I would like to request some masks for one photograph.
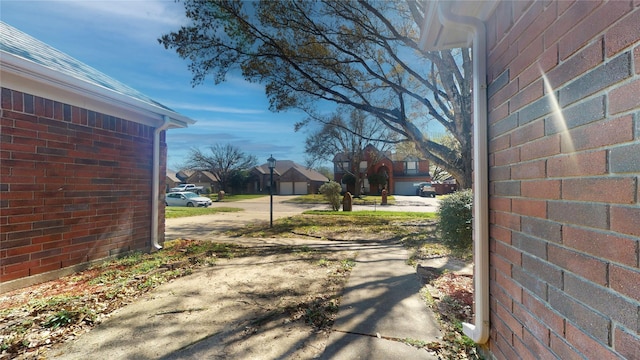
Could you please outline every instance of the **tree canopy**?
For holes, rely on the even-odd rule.
[[[457,179],[463,188],[471,186],[471,65],[469,48],[425,53],[418,47],[419,29],[423,19],[423,2],[414,0],[396,1],[358,0],[348,1],[321,0],[317,1],[271,0],[248,2],[227,0],[185,0],[184,5],[189,24],[160,38],[159,42],[190,62],[194,85],[202,83],[210,75],[218,83],[224,81],[228,71],[241,71],[246,80],[264,84],[272,112],[298,108],[314,116],[324,113],[331,104],[350,107],[371,114],[403,139],[415,143],[417,149],[434,164],[444,168]],[[457,143],[457,150],[432,140],[423,126],[432,120],[439,122]]]

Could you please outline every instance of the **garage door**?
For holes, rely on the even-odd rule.
[[[280,182],[280,189],[279,194],[282,195],[292,195],[293,193],[293,182]]]
[[[293,193],[296,195],[304,195],[308,193],[307,183],[306,181],[304,182],[295,182],[294,185]]]
[[[416,195],[416,187],[414,186],[414,182],[396,182],[395,185],[394,194],[399,195]]]
[[[280,195],[302,195],[307,194],[308,189],[307,188],[307,182],[280,182]]]

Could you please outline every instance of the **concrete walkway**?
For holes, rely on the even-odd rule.
[[[371,360],[398,359],[437,359],[436,355],[424,349],[420,349],[406,344],[407,340],[417,342],[433,342],[440,334],[439,326],[433,314],[419,294],[421,285],[414,268],[406,264],[408,255],[405,249],[396,244],[369,244],[358,253],[355,267],[352,271],[347,285],[344,290],[339,312],[322,359],[367,359]]]

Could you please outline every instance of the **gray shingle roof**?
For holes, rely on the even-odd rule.
[[[305,168],[297,164],[291,169],[294,169],[301,173],[304,176],[311,181],[316,181],[325,182],[329,180],[327,177],[314,170]]]
[[[93,68],[54,48],[7,24],[0,21],[0,51],[5,52],[61,73],[100,87],[113,91],[117,93],[172,112],[176,112],[171,109],[157,102],[136,90],[116,80]]]
[[[312,169],[308,169],[302,165],[298,164],[293,161],[289,160],[276,160],[276,167],[274,170],[274,174],[282,175],[292,169],[295,169],[310,180],[313,181],[328,181],[327,177]],[[257,170],[264,174],[268,174],[270,171],[267,163],[255,167]]]

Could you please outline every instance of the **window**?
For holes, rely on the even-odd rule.
[[[348,171],[350,168],[350,163],[347,161],[343,162],[337,162],[335,166],[335,172],[338,173],[342,173]]]
[[[406,161],[405,164],[405,174],[417,174],[418,172],[418,162],[416,161]]]

